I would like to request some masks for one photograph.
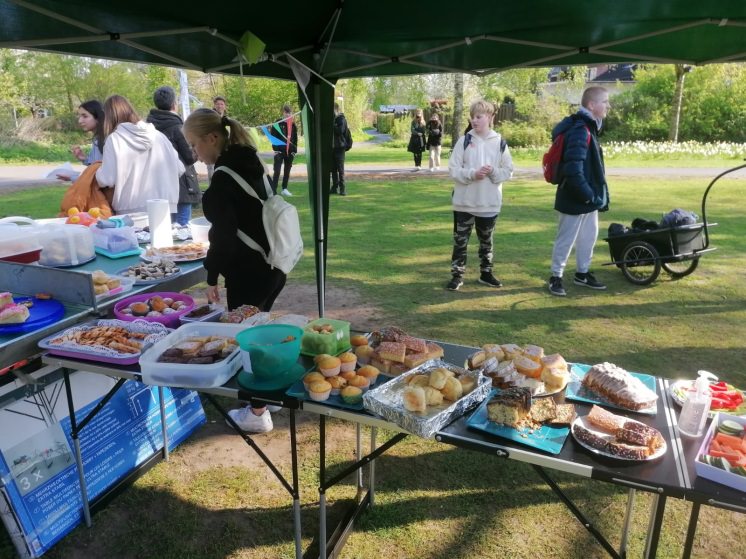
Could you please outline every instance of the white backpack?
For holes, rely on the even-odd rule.
[[[239,174],[226,166],[215,168],[215,172],[222,171],[228,174],[251,196],[259,200],[262,205],[262,219],[270,250],[268,255],[260,245],[239,229],[236,234],[250,248],[260,253],[271,267],[279,269],[287,275],[302,257],[303,247],[298,214],[296,208],[285,200],[282,196],[273,194],[266,173],[263,177],[264,186],[268,197],[266,201],[261,200],[254,190]]]

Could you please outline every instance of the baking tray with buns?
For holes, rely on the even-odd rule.
[[[397,377],[363,394],[363,404],[365,409],[382,417],[409,432],[424,438],[431,438],[441,429],[480,403],[491,391],[491,380],[478,371],[471,371],[438,359],[428,361]],[[460,379],[465,386],[472,386],[470,390],[454,400],[448,399],[453,397],[446,390],[446,395],[439,404],[423,406],[420,411],[409,411],[418,404],[404,399],[418,395],[418,391],[412,386],[418,376],[422,381],[425,376],[432,378],[433,374],[441,376],[446,371],[445,376]]]

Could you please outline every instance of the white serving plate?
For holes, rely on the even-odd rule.
[[[573,423],[570,430],[576,442],[591,452],[598,455],[618,460],[637,462],[640,461],[650,461],[662,457],[667,451],[667,444],[664,439],[662,446],[649,456],[643,459],[636,459],[623,457],[606,452],[595,448],[578,439],[575,435],[574,426],[577,424],[589,430],[595,435],[603,438],[607,440],[614,440],[614,435],[599,429],[588,421],[586,416],[578,416]],[[631,421],[637,423],[642,423],[631,419],[625,417],[626,421]]]

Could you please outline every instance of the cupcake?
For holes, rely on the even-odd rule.
[[[354,377],[358,375],[357,374],[354,370],[351,371],[341,372],[340,375],[343,378],[349,381],[349,380]]]
[[[331,395],[338,395],[340,392],[340,390],[347,386],[347,380],[340,376],[333,376],[325,379],[332,387],[331,391]]]
[[[325,380],[325,378],[319,371],[315,371],[305,375],[303,378],[303,383],[306,390],[308,391],[309,387],[312,383]]]
[[[362,365],[370,364],[371,357],[374,353],[374,348],[368,345],[363,345],[355,348],[354,352],[357,357],[357,361]]]
[[[340,370],[342,372],[354,371],[357,362],[357,358],[355,354],[350,352],[347,352],[340,355],[339,359],[341,363]]]
[[[321,373],[326,377],[330,377],[338,375],[340,372],[341,362],[339,358],[330,356],[323,359],[318,362],[318,367]]]
[[[332,355],[323,353],[324,354],[319,354],[315,356],[314,356],[313,360],[316,365],[318,365],[320,361],[321,361],[327,358],[332,357]]]
[[[324,401],[328,399],[332,390],[332,386],[329,382],[325,381],[318,381],[311,384],[308,391],[311,399],[315,401]]]
[[[369,379],[371,386],[374,385],[377,379],[380,372],[377,368],[371,365],[367,365],[360,368],[357,372],[358,376],[363,376]]]
[[[349,386],[360,388],[364,392],[369,388],[370,384],[370,380],[363,376],[357,375],[347,380]]]
[[[364,346],[370,345],[367,337],[363,335],[354,335],[350,337],[350,342],[353,347]]]
[[[343,401],[348,404],[359,404],[362,400],[363,391],[359,388],[354,386],[347,386],[340,391],[340,395]]]

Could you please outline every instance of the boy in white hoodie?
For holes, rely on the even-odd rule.
[[[454,242],[451,267],[452,278],[445,288],[456,292],[463,284],[463,278],[466,268],[468,242],[474,226],[479,240],[480,274],[479,282],[497,289],[503,285],[493,274],[493,233],[502,202],[502,182],[511,178],[513,171],[513,162],[507,145],[500,135],[491,128],[495,110],[492,104],[484,100],[477,100],[470,106],[471,130],[454,145],[449,162],[449,172],[455,183],[452,197]]]

